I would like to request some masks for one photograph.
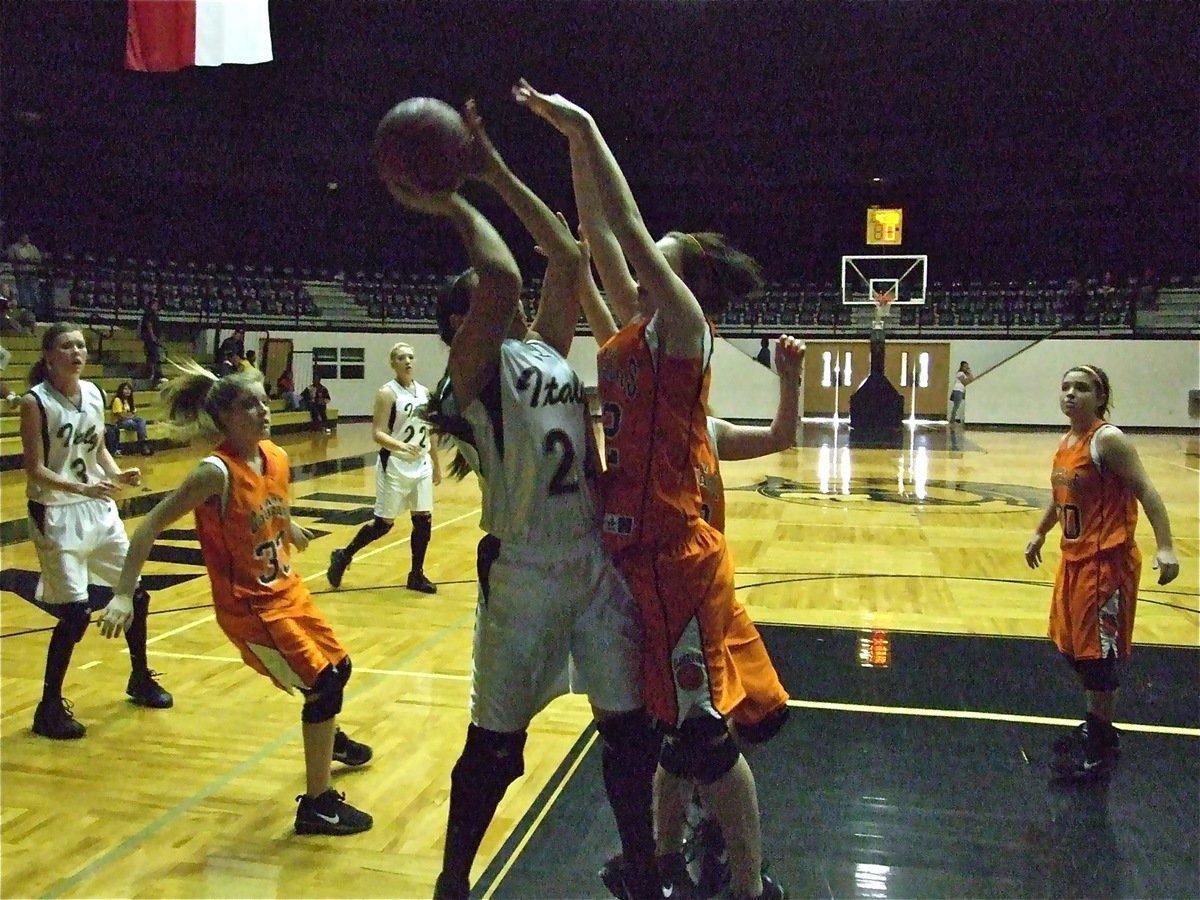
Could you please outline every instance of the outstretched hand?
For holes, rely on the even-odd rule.
[[[775,350],[775,366],[781,380],[787,380],[793,383],[797,383],[801,380],[806,350],[806,346],[804,341],[785,334],[780,336],[777,342]]]
[[[515,101],[547,121],[563,134],[568,135],[574,130],[586,124],[591,118],[588,112],[559,94],[544,94],[533,88],[526,79],[521,78],[512,89],[512,94]]]
[[[482,116],[474,99],[469,99],[464,106],[462,114],[463,119],[473,139],[470,177],[486,181],[490,178],[504,171],[506,167],[503,159],[495,147],[486,131]]]

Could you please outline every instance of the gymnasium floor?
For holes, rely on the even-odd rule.
[[[754,754],[769,864],[796,897],[1200,897],[1198,572],[1197,457],[1185,454],[1189,436],[1138,434],[1133,438],[1170,511],[1183,574],[1163,589],[1145,564],[1134,657],[1117,718],[1125,731],[1119,767],[1107,786],[1061,791],[1045,779],[1049,743],[1079,718],[1077,691],[1043,637],[1056,549],[1038,571],[1026,569],[1021,550],[1046,501],[1053,433],[921,429],[899,449],[860,449],[823,425],[809,425],[800,448],[758,461],[723,465],[740,596],[760,624],[793,699],[793,719],[778,739]],[[90,731],[83,741],[55,745],[28,729],[39,693],[49,618],[11,593],[0,591],[0,895],[10,897],[429,897],[439,865],[449,779],[465,731],[479,497],[473,481],[440,486],[427,571],[441,589],[435,597],[407,592],[407,522],[357,556],[339,592],[323,579],[328,557],[369,515],[374,480],[368,425],[343,425],[335,436],[281,437],[296,468],[294,514],[319,537],[297,563],[355,659],[342,724],[377,750],[369,767],[336,773],[335,785],[377,818],[373,831],[350,838],[299,838],[292,833],[293,798],[302,788],[298,705],[241,665],[213,622],[190,521],[181,521],[161,542],[151,562],[151,663],[177,701],[169,712],[138,709],[124,702],[125,646],[90,634],[78,647],[65,691]],[[616,845],[585,701],[570,696],[551,704],[531,729],[525,776],[511,788],[479,855],[475,893],[495,897],[603,897],[595,870]],[[0,474],[0,537],[4,572],[37,568],[23,519],[23,475]],[[123,502],[129,526],[194,463],[197,454],[178,449],[146,461],[146,487]],[[864,642],[889,658],[887,667],[859,664]],[[1143,520],[1138,539],[1149,560],[1154,542]]]

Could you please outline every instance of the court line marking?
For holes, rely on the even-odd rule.
[[[88,879],[101,873],[111,864],[137,850],[147,839],[182,817],[186,813],[251,770],[295,739],[300,732],[299,726],[292,726],[241,763],[226,771],[158,817],[73,873],[54,882],[39,897],[60,897],[76,888]],[[476,612],[473,608],[400,657],[396,662],[398,667],[446,639],[469,619],[473,621]],[[447,521],[434,528],[442,527],[480,513],[481,507],[473,511]],[[214,619],[216,614],[210,614],[189,626],[170,632],[176,633]],[[370,552],[377,553],[407,541],[407,537]],[[353,693],[357,695],[367,690],[365,686]],[[326,573],[322,571],[310,577],[316,578]]]
[[[293,726],[278,735],[241,763],[226,771],[158,817],[70,875],[60,879],[52,884],[39,896],[49,898],[60,897],[77,888],[86,880],[99,874],[111,864],[139,849],[145,840],[175,822],[188,812],[247,773],[294,740],[300,733],[300,726]],[[475,617],[472,609],[402,655],[396,662],[398,666],[416,657],[447,638],[456,629]],[[368,687],[355,691],[353,697],[362,694]]]
[[[360,674],[370,674],[390,676],[467,681],[471,680],[469,674],[455,674],[408,670],[371,668],[355,665],[354,672]],[[165,651],[154,651],[151,655],[156,658],[181,659],[211,662],[244,664],[244,660],[239,657],[229,657],[213,655],[180,653]],[[92,662],[88,666],[97,664]]]
[[[539,811],[536,817],[525,830],[517,845],[508,856],[504,864],[484,893],[481,900],[489,900],[500,886],[508,873],[515,864],[538,829],[568,785],[589,751],[598,739],[598,732],[594,732],[578,753],[570,766]]]
[[[837,711],[939,718],[982,720],[1043,725],[1077,726],[1080,719],[1004,713],[993,713],[980,711],[872,705],[789,699],[787,705],[791,707]],[[1200,737],[1200,728],[1119,722],[1113,723],[1126,731]]]
[[[215,620],[215,613],[210,613],[192,622],[155,636],[147,641],[148,646],[191,629],[198,626]],[[411,535],[395,540],[360,555],[358,559],[366,558],[393,548],[409,541]],[[433,526],[431,530],[435,531],[481,513],[481,507],[472,511]],[[323,577],[327,574],[328,568],[311,574],[304,579],[306,587],[310,581]]]

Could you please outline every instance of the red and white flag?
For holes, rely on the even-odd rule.
[[[152,72],[176,71],[191,66],[216,66],[224,64],[257,64],[272,61],[272,50],[267,0],[128,0],[128,15],[125,66],[129,70]]]

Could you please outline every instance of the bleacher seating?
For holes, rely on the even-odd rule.
[[[362,269],[343,274],[320,269],[185,262],[65,253],[57,256],[45,254],[43,277],[55,302],[57,317],[75,319],[94,326],[134,325],[151,298],[159,301],[161,318],[166,325],[323,329],[434,331],[437,299],[449,275]],[[1107,274],[1102,278],[1035,278],[1005,281],[962,276],[930,281],[923,307],[897,306],[888,319],[890,332],[950,336],[963,333],[978,337],[1032,336],[1057,331],[1111,335],[1194,333],[1200,321],[1200,275],[1171,275],[1160,286],[1148,280]],[[728,309],[719,323],[729,335],[789,330],[818,335],[857,331],[856,319],[842,303],[840,287],[831,281],[793,279],[769,282],[760,297]],[[541,285],[535,279],[528,283],[521,297],[528,317],[535,315]],[[1157,315],[1160,296],[1171,296],[1171,314]]]
[[[134,382],[137,414],[145,418],[150,447],[157,450],[179,445],[166,421],[166,413],[157,391],[151,389],[144,378],[139,378],[144,367],[144,352],[140,341],[133,332],[105,329],[99,332],[89,330],[87,335],[90,353],[85,378],[101,387],[110,398],[120,384],[126,381]],[[24,386],[26,372],[41,355],[39,334],[22,336],[7,334],[3,336],[4,347],[11,353],[6,384],[19,392]],[[0,470],[18,468],[22,465],[19,413],[17,408],[0,401]],[[286,411],[284,400],[271,400],[272,430],[275,434],[311,428],[311,417],[307,411]],[[136,446],[136,436],[131,431],[120,431],[122,447]],[[331,428],[336,426],[338,411],[332,407],[327,410]],[[187,356],[187,347],[172,348],[177,356]]]

